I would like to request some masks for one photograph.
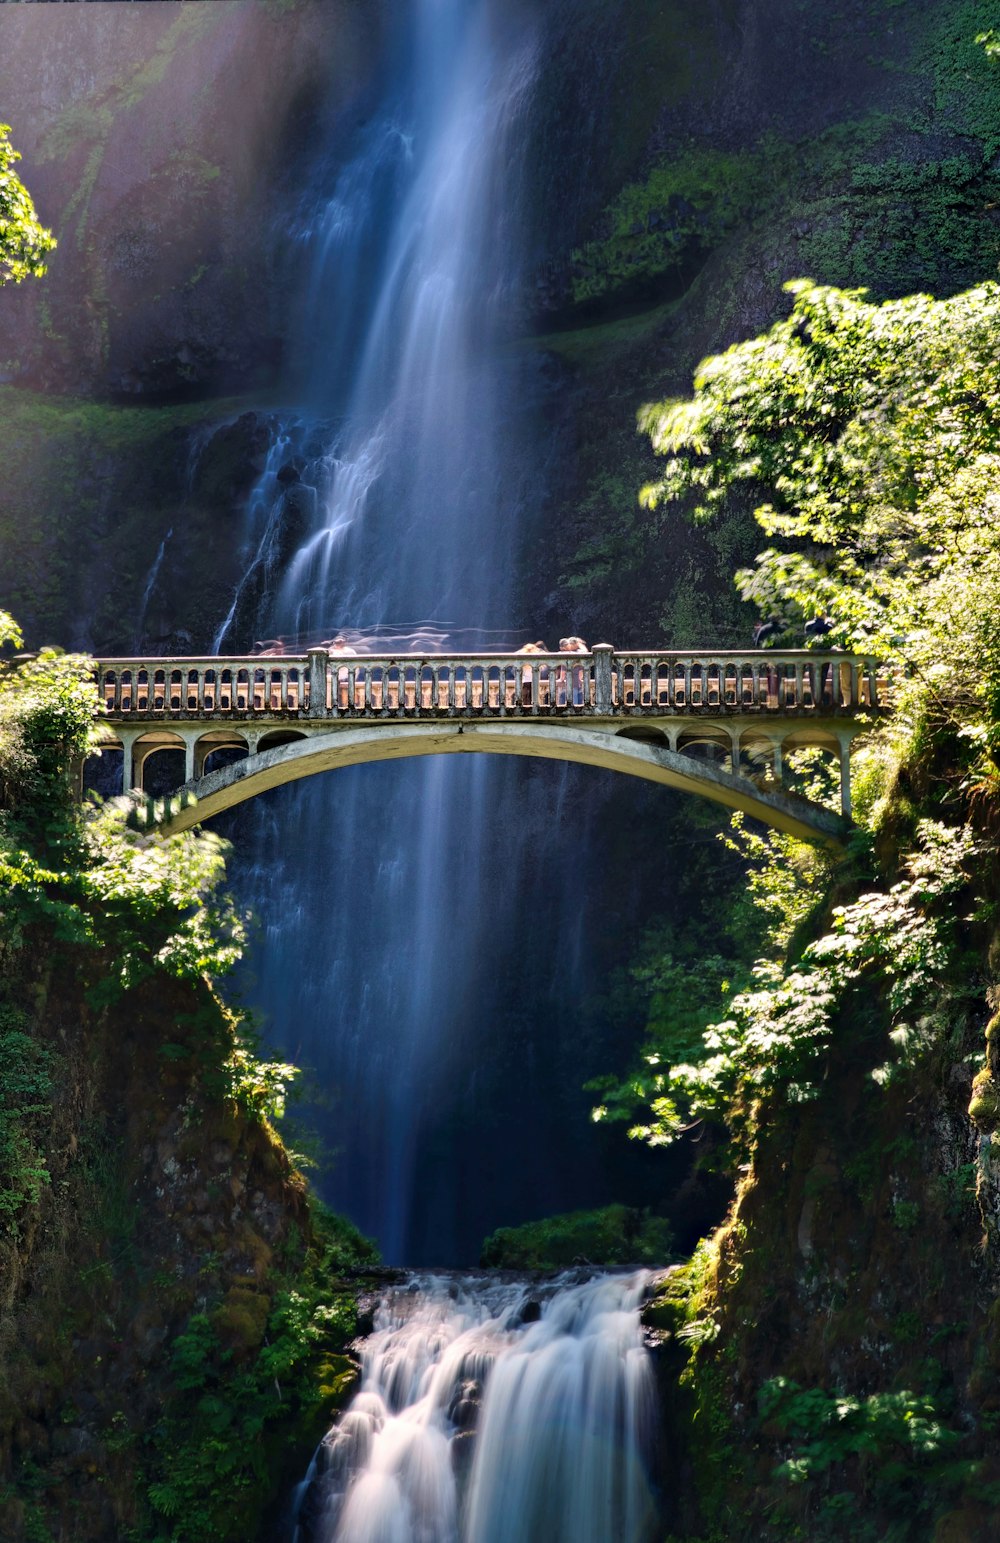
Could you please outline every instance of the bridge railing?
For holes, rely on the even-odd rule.
[[[98,690],[108,716],[121,721],[158,719],[303,718],[317,719],[482,716],[588,716],[854,713],[888,706],[888,685],[871,659],[834,652],[641,652],[598,646],[590,654],[516,654],[416,656],[343,656],[316,650],[304,655],[160,659],[128,658],[97,660]]]

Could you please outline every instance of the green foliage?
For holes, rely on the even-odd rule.
[[[51,232],[43,228],[38,220],[31,197],[14,170],[15,163],[22,158],[9,141],[10,125],[0,124],[0,286],[8,282],[18,283],[30,276],[42,276],[46,270],[45,257],[57,245]]]
[[[791,315],[767,334],[702,363],[691,401],[647,407],[640,418],[666,462],[662,477],[643,491],[647,507],[685,500],[699,519],[712,516],[736,494],[752,492],[759,502],[755,516],[767,535],[778,540],[736,577],[740,593],[763,611],[796,620],[825,614],[835,620],[829,641],[876,652],[897,664],[908,682],[898,702],[911,723],[924,714],[990,749],[1000,692],[998,605],[1000,537],[995,488],[1000,457],[1000,290],[992,284],[940,302],[921,295],[873,307],[859,293],[817,288],[803,281],[787,286],[795,299]]]
[[[696,1062],[671,1067],[664,1086],[669,1090],[652,1104],[656,1134],[666,1141],[693,1118],[731,1119],[735,1108],[763,1095],[802,1102],[817,1094],[836,1013],[860,987],[883,993],[892,1017],[891,1039],[896,1052],[912,1056],[926,1045],[912,1034],[904,1017],[923,1002],[932,984],[940,981],[951,958],[950,939],[955,920],[947,904],[935,904],[963,886],[972,845],[970,833],[924,822],[920,826],[920,847],[908,858],[909,877],[884,892],[874,890],[832,911],[830,930],[807,946],[799,959],[786,966],[767,956],[756,961],[753,988],[733,997],[728,1019],[708,1025],[702,1038],[707,1055]]]
[[[915,1013],[920,994],[945,973],[950,945],[938,901],[973,876],[974,842],[954,819],[995,811],[1000,801],[1000,514],[996,491],[1000,459],[1000,289],[991,284],[941,302],[921,295],[875,307],[859,294],[799,284],[792,284],[793,312],[767,334],[701,365],[692,400],[647,409],[642,419],[666,461],[664,475],[643,494],[648,507],[684,500],[703,519],[750,493],[758,500],[757,520],[774,543],[736,577],[743,598],[793,624],[819,614],[833,618],[832,641],[879,654],[894,674],[895,723],[863,753],[857,810],[873,831],[889,819],[918,833],[906,879],[834,913],[832,929],[789,967],[760,962],[757,986],[734,997],[730,1016],[708,1028],[705,1045],[716,1053],[669,1071],[654,1106],[655,1122],[639,1133],[665,1140],[693,1116],[717,1114],[755,1091],[810,1096],[825,1055],[835,1011],[863,979],[881,992],[893,1020],[891,1058],[873,1073],[884,1084],[940,1038],[941,1021]],[[923,808],[947,813],[950,825],[926,819],[896,791],[905,762],[949,768],[928,776]]]
[[[49,649],[24,660],[0,663],[0,959],[43,941],[77,947],[90,1005],[98,1009],[153,976],[198,982],[220,978],[240,957],[245,925],[224,889],[226,845],[213,835],[199,832],[160,841],[128,829],[126,801],[83,809],[73,798],[68,769],[94,743],[99,711],[91,659]],[[48,1176],[43,1144],[49,1109],[49,1052],[32,1037],[29,1022],[5,1018],[0,1006],[0,1096],[0,1228],[16,1230],[25,1207],[37,1201]],[[252,1119],[263,1120],[279,1113],[294,1067],[260,1060],[253,1035],[237,1018],[221,1016],[217,1007],[192,1024],[176,1051],[180,1058],[193,1057],[205,1093],[234,1102]],[[18,644],[18,630],[6,613],[0,613],[0,639]]]
[[[236,1020],[233,1050],[224,1064],[228,1095],[251,1119],[277,1121],[283,1118],[288,1090],[299,1074],[299,1068],[291,1063],[264,1061],[258,1054],[258,1041],[256,1035],[249,1033],[244,1021]]]
[[[124,800],[84,812],[72,797],[68,771],[97,741],[98,706],[92,659],[48,649],[21,662],[0,666],[0,945],[19,947],[26,928],[43,921],[61,940],[91,946],[104,952],[108,966],[92,995],[95,1003],[134,986],[156,970],[186,980],[223,975],[240,955],[245,929],[223,887],[226,845],[209,832],[158,840],[129,830]]]
[[[926,15],[907,16],[907,46],[868,60],[908,87],[908,104],[896,98],[891,114],[881,111],[837,122],[792,141],[769,135],[737,152],[705,144],[704,136],[674,140],[641,180],[630,182],[608,206],[592,239],[572,256],[573,296],[582,303],[649,291],[660,298],[692,287],[708,254],[728,245],[727,262],[764,262],[773,283],[789,275],[789,242],[794,238],[798,269],[840,286],[864,283],[882,297],[926,287],[939,294],[994,273],[1000,252],[1000,237],[989,215],[999,197],[1000,99],[994,31],[982,33],[982,0],[956,0],[952,5],[928,7]],[[822,54],[838,51],[838,16],[809,12],[813,46]],[[873,18],[872,43],[884,41],[884,22]],[[716,274],[713,298],[725,305],[726,297]]]
[[[158,969],[180,979],[215,978],[227,972],[241,955],[246,930],[230,896],[224,890],[226,844],[209,832],[160,840],[138,834],[127,827],[123,807],[112,805],[97,810],[84,829],[87,865],[80,876],[80,887],[94,941],[114,952],[104,979],[103,992],[127,990]]]
[[[175,1392],[150,1436],[152,1478],[147,1492],[152,1508],[164,1520],[154,1535],[171,1543],[234,1543],[253,1533],[283,1455],[282,1441],[299,1422],[308,1435],[332,1396],[343,1396],[352,1382],[343,1350],[356,1331],[355,1296],[336,1277],[343,1271],[376,1263],[376,1249],[347,1223],[323,1211],[318,1219],[318,1241],[292,1286],[278,1291],[271,1300],[246,1290],[263,1310],[264,1331],[253,1346],[234,1335],[231,1304],[193,1314],[172,1347],[171,1370]]]
[[[695,145],[656,164],[642,183],[627,184],[606,213],[607,234],[572,253],[573,295],[577,302],[590,301],[623,287],[689,280],[698,261],[758,205],[781,171],[781,161],[792,163],[792,148],[768,141],[756,151],[732,154]]]
[[[918,827],[919,844],[906,860],[907,877],[885,891],[872,890],[830,912],[827,930],[783,959],[800,923],[824,897],[826,862],[783,836],[746,837],[739,820],[735,822],[736,838],[751,855],[750,900],[765,921],[755,937],[772,948],[737,973],[739,988],[724,978],[720,961],[708,959],[696,978],[667,955],[659,962],[660,982],[642,1056],[646,1069],[620,1083],[608,1078],[589,1086],[604,1096],[594,1119],[626,1119],[644,1104],[649,1112],[628,1134],[652,1145],[668,1145],[700,1120],[725,1123],[742,1142],[748,1140],[754,1105],[760,1098],[801,1103],[817,1096],[836,1017],[861,989],[883,995],[891,1020],[886,1062],[871,1073],[882,1085],[891,1080],[898,1064],[913,1065],[939,1038],[939,1024],[925,1015],[914,1016],[934,987],[938,990],[954,958],[953,896],[966,884],[975,846],[970,832],[923,820]],[[712,1015],[712,992],[725,1003],[726,1017]],[[798,847],[800,878],[793,882]]]
[[[53,1054],[31,1037],[27,1017],[9,1006],[0,1006],[0,1233],[16,1234],[25,1208],[36,1203],[44,1186],[50,1182],[43,1142],[45,1125],[51,1110]]]
[[[671,1255],[673,1238],[669,1223],[648,1213],[621,1205],[613,1205],[594,1211],[568,1213],[515,1227],[497,1229],[482,1245],[480,1264],[485,1267],[512,1269],[552,1269],[582,1261],[602,1265],[646,1264],[663,1265]]]
[[[73,760],[86,754],[94,742],[96,703],[91,661],[83,655],[65,655],[56,649],[46,649],[16,665],[0,661],[0,818],[5,810],[30,825],[36,835],[66,806],[68,772]],[[20,630],[6,612],[0,612],[0,644],[21,642]]]
[[[825,1496],[819,1510],[825,1536],[827,1526],[865,1503],[890,1506],[894,1514],[906,1514],[915,1531],[903,1535],[926,1537],[927,1516],[950,1494],[967,1486],[974,1475],[975,1465],[955,1458],[963,1435],[946,1425],[932,1397],[905,1390],[858,1396],[802,1387],[790,1378],[776,1377],[765,1383],[759,1394],[759,1414],[766,1431],[793,1443],[793,1452],[775,1469],[775,1478],[793,1486],[821,1486]],[[842,1487],[853,1478],[856,1489]]]
[[[597,1078],[587,1085],[602,1101],[591,1111],[595,1121],[629,1121],[629,1135],[655,1146],[674,1142],[687,1125],[686,1114],[671,1094],[673,1068],[698,1066],[708,1059],[706,1031],[748,991],[758,989],[761,946],[766,941],[780,958],[799,926],[823,902],[829,881],[830,859],[823,853],[778,832],[757,833],[748,829],[742,815],[735,815],[720,842],[734,858],[724,906],[714,916],[709,938],[701,928],[650,930],[629,973],[633,985],[645,998],[646,1025],[639,1067],[623,1080],[612,1077]],[[705,1116],[687,1110],[695,1123]],[[725,956],[714,950],[727,947]]]

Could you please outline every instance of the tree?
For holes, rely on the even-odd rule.
[[[0,124],[0,286],[8,282],[18,283],[30,276],[40,276],[46,272],[46,255],[57,245],[52,234],[40,224],[30,195],[15,172],[14,165],[21,157],[9,141],[10,125]]]
[[[862,290],[842,291],[797,280],[786,287],[795,299],[790,316],[766,333],[700,365],[692,400],[648,406],[639,419],[667,461],[662,479],[642,492],[649,509],[683,499],[697,518],[710,517],[738,489],[757,495],[756,519],[773,542],[735,579],[743,597],[792,622],[825,615],[835,622],[829,641],[871,651],[902,666],[926,710],[968,734],[980,734],[1000,753],[1000,301],[1000,287],[993,283],[938,302],[922,294],[873,306]]]

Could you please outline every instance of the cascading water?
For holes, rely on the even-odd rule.
[[[386,1293],[364,1346],[362,1389],[322,1443],[300,1498],[294,1543],[645,1543],[654,1533],[657,1511],[649,1476],[655,1421],[655,1391],[650,1358],[643,1346],[639,1309],[649,1277],[642,1273],[585,1280],[568,1277],[543,1285],[431,1276]]]
[[[533,40],[523,22],[506,31],[499,0],[411,0],[378,108],[310,223],[315,259],[303,305],[306,326],[298,358],[308,403],[282,418],[247,515],[247,576],[213,642],[222,651],[277,634],[315,639],[410,628],[431,618],[441,633],[460,628],[475,647],[508,641],[512,582],[531,460],[523,435],[531,376],[504,334],[521,260],[519,146],[536,63]],[[436,1179],[426,1182],[426,1154],[440,1139],[429,1111],[451,1099],[453,1131],[463,1098],[472,1114],[491,1024],[483,1009],[504,973],[517,975],[517,881],[524,878],[526,842],[540,855],[566,838],[556,825],[558,773],[544,787],[549,823],[525,818],[524,773],[511,766],[446,760],[354,769],[280,798],[280,815],[262,802],[239,832],[236,880],[265,928],[248,993],[270,1022],[270,1034],[337,1100],[332,1120],[337,1160],[325,1196],[378,1238],[386,1258],[410,1263],[467,1260],[487,1226],[467,1215],[462,1235],[461,1153],[441,1150]],[[555,1171],[558,1161],[541,1117],[525,1157],[537,1168]],[[568,958],[564,934],[552,961]],[[441,1173],[458,1174],[446,1192]],[[545,1184],[532,1189],[544,1207]]]
[[[233,879],[263,927],[244,989],[282,1053],[311,1070],[322,1100],[306,1110],[335,1160],[318,1184],[325,1199],[377,1239],[387,1260],[409,1264],[467,1264],[496,1225],[618,1198],[587,1132],[575,1001],[584,993],[604,902],[584,874],[602,859],[591,833],[600,802],[576,797],[578,772],[474,756],[356,767],[259,799],[238,821]],[[293,233],[312,251],[311,277],[303,287],[296,407],[272,418],[272,445],[247,510],[245,577],[213,642],[223,652],[282,637],[304,644],[346,633],[361,650],[374,638],[431,635],[447,647],[509,647],[538,633],[511,634],[519,554],[537,484],[538,360],[513,345],[523,245],[523,150],[538,59],[531,23],[500,0],[408,0],[389,51],[379,100],[348,146],[337,137]]]

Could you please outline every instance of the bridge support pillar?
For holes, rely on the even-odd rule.
[[[194,735],[186,735],[184,742],[185,765],[184,770],[184,784],[190,783],[195,780],[196,770],[195,764],[196,740]]]
[[[730,729],[730,736],[731,745],[730,752],[730,762],[731,770],[734,775],[740,775],[740,758],[741,754],[740,739],[740,731],[737,729]]]
[[[611,644],[598,644],[593,647],[595,692],[595,708],[598,713],[610,715],[613,711],[613,678],[612,665],[614,650]]]
[[[783,775],[783,749],[780,741],[775,741],[773,747],[773,774],[776,782],[781,783]]]
[[[122,729],[117,729],[117,733],[122,745],[123,755],[122,778],[122,794],[128,793],[135,786],[133,752],[135,743],[141,731]]]
[[[313,649],[308,652],[309,705],[308,714],[311,718],[326,717],[327,675],[327,651],[320,649]]]
[[[840,743],[841,811],[845,818],[850,820],[852,812],[850,761],[851,742],[850,737],[840,736]]]

